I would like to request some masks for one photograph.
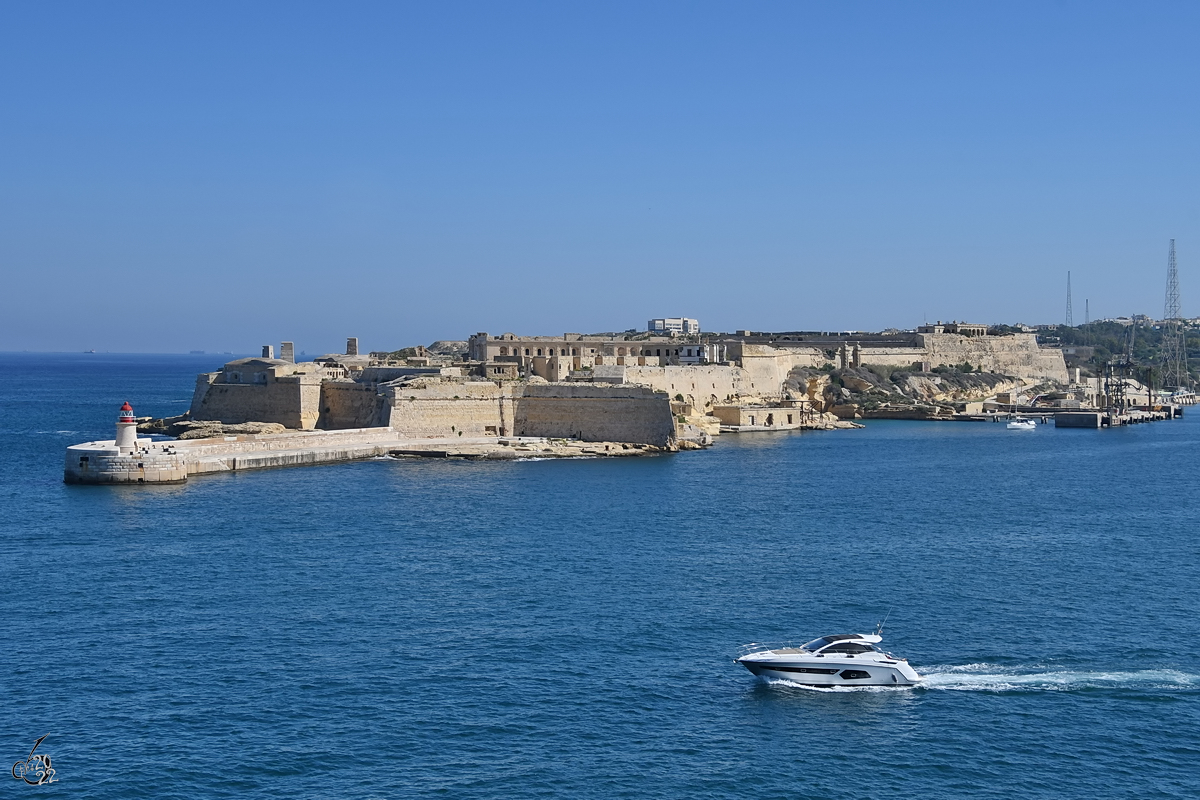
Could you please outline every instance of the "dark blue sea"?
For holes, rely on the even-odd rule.
[[[12,780],[7,771],[42,736],[59,780],[49,792],[61,797],[696,798],[1059,798],[1200,796],[1200,516],[1195,497],[1200,406],[1184,419],[1109,431],[1039,429],[1025,434],[995,424],[874,422],[860,431],[722,436],[712,450],[641,459],[487,463],[386,460],[209,477],[170,487],[78,487],[60,483],[64,446],[111,435],[118,406],[128,398],[140,416],[179,414],[188,404],[196,372],[216,368],[227,356],[0,355],[0,527],[0,746],[6,797],[50,795]],[[869,631],[890,611],[883,642],[929,678],[922,688],[827,692],[757,680],[731,660],[742,643]]]

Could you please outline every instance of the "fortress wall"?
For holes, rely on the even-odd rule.
[[[672,443],[675,429],[669,396],[648,387],[628,384],[609,386],[581,383],[532,385],[520,387],[514,397],[515,435],[560,438],[578,437],[584,441],[606,441],[649,444],[662,447]]]
[[[754,394],[756,390],[745,371],[741,367],[718,365],[687,365],[683,366],[646,367],[628,366],[624,368],[624,383],[646,386],[666,393],[672,398],[681,393],[687,402],[697,409],[709,408],[713,405],[726,403],[732,397]]]
[[[889,348],[863,347],[860,351],[859,360],[862,365],[877,365],[910,368],[927,360],[927,350],[923,348],[899,347]]]
[[[512,434],[506,428],[502,414],[502,406],[507,399],[507,391],[493,382],[462,382],[432,383],[426,384],[391,386],[385,387],[386,402],[384,424],[390,425],[399,437],[432,437],[504,435]]]
[[[202,373],[197,376],[192,400],[189,407],[192,417],[195,418],[195,412],[201,405],[210,387],[217,379],[221,372],[213,372],[209,373]]]
[[[317,423],[318,428],[328,430],[375,427],[385,425],[384,399],[376,385],[355,383],[346,381],[326,381],[321,388],[320,414]]]
[[[232,424],[247,422],[275,422],[294,429],[310,430],[315,427],[319,416],[321,388],[319,380],[300,380],[301,376],[289,376],[270,381],[265,384],[236,384],[210,383],[198,402],[194,399],[191,408],[191,418],[198,420],[214,420]],[[196,394],[200,394],[201,382],[205,376],[198,381]]]
[[[1034,334],[1016,334],[1005,336],[965,337],[953,334],[920,334],[927,354],[925,359],[935,366],[967,362],[983,370],[1034,381],[1050,379],[1066,383],[1068,378],[1065,362],[1060,350],[1039,348]],[[864,351],[863,361],[868,362],[868,351]]]
[[[735,341],[728,346],[728,357],[739,362],[745,376],[745,387],[741,394],[769,398],[778,397],[791,370],[797,367],[817,367],[833,360],[822,349],[811,347],[782,347],[765,344],[754,344]]]
[[[752,393],[764,397],[777,397],[781,395],[783,386],[791,370],[797,367],[818,367],[830,361],[827,355],[821,350],[814,348],[778,348],[755,345],[743,345],[740,363],[749,376],[752,386]]]

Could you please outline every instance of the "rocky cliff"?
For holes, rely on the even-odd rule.
[[[819,410],[843,416],[871,416],[874,412],[912,411],[919,416],[948,415],[964,402],[981,400],[997,393],[1019,388],[1026,382],[1008,375],[943,368],[928,373],[882,366],[871,366],[832,370],[792,369],[784,388],[798,399],[806,398]]]

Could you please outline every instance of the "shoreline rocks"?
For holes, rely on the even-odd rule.
[[[181,440],[203,439],[227,435],[252,434],[274,434],[288,432],[287,428],[279,423],[250,422],[234,424],[226,424],[218,421],[200,420],[192,420],[187,413],[176,417],[156,419],[148,418],[144,421],[139,421],[137,428],[138,433],[166,435]]]

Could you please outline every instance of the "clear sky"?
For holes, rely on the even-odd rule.
[[[1200,3],[1007,2],[1003,3],[442,3],[10,2],[0,9],[0,350],[247,351],[288,338],[308,354],[339,350],[355,334],[364,349],[388,349],[481,331],[549,334],[640,328],[650,316],[697,316],[707,330],[877,329],[952,318],[984,322],[1062,322],[1067,270],[1072,272],[1076,323],[1090,298],[1092,317],[1162,312],[1168,239],[1177,238],[1184,314],[1200,316]]]

